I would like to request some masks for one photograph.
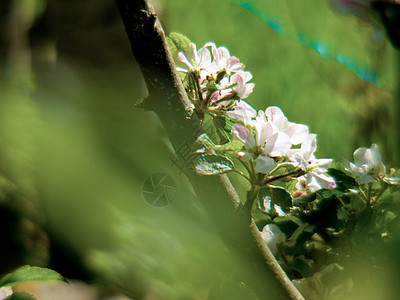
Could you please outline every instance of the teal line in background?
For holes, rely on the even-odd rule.
[[[261,11],[256,8],[251,4],[247,2],[244,2],[238,5],[258,17],[265,23],[280,35],[286,37],[295,39],[303,45],[311,48],[315,50],[322,57],[326,59],[333,59],[344,65],[362,79],[373,84],[379,85],[378,77],[376,72],[367,68],[363,67],[359,65],[350,58],[345,55],[341,54],[337,54],[335,55],[330,51],[328,46],[322,42],[314,41],[309,40],[305,34],[299,31],[295,37],[286,36],[285,33],[284,26],[278,19],[270,17],[267,13]]]

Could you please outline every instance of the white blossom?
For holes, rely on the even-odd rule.
[[[304,190],[314,192],[321,189],[328,189],[332,190],[336,187],[336,183],[334,179],[326,174],[327,171],[333,159],[317,159],[314,154],[316,150],[316,134],[309,134],[307,138],[303,140],[302,144],[300,149],[294,149],[289,151],[288,154],[289,159],[296,165],[306,172],[306,174],[298,178],[298,186],[299,190]]]
[[[277,128],[279,130],[286,133],[290,138],[293,145],[300,144],[309,134],[309,130],[307,125],[299,124],[293,122],[289,122],[288,120],[280,108],[275,106],[271,106],[266,109],[265,114],[269,121],[273,123]]]
[[[237,101],[236,105],[234,106],[233,110],[227,111],[227,114],[231,119],[244,123],[245,125],[249,123],[252,119],[256,117],[257,113],[257,111],[250,105],[245,101],[243,100],[239,100],[241,101]]]
[[[286,238],[285,234],[283,233],[277,225],[273,224],[267,224],[263,229],[261,233],[262,236],[265,242],[273,254],[277,254],[277,244],[285,242]]]
[[[240,71],[244,69],[244,65],[240,61],[240,60],[233,56],[230,56],[229,50],[225,47],[216,47],[215,43],[207,42],[204,47],[211,47],[211,52],[213,56],[214,62],[213,69],[208,70],[212,73],[216,73],[218,72],[225,71],[229,76],[233,72]]]
[[[197,51],[196,45],[192,42],[190,45],[192,51],[186,54],[180,50],[177,55],[179,60],[186,65],[189,69],[177,68],[180,72],[181,71],[187,72],[188,70],[193,71],[198,71],[202,74],[201,78],[204,79],[211,72],[207,71],[214,68],[215,63],[212,60],[210,52],[204,47]]]
[[[235,123],[232,129],[232,134],[234,138],[242,142],[244,145],[245,150],[238,153],[241,158],[245,160],[250,158],[254,158],[255,166],[255,170],[260,173],[269,173],[273,168],[275,164],[273,157],[278,157],[283,155],[291,148],[290,138],[284,133],[277,130],[273,125],[273,124],[267,121],[263,118],[262,111],[256,118],[249,123],[252,132],[245,126]]]

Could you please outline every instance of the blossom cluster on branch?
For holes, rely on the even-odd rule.
[[[253,90],[252,75],[238,58],[231,56],[228,49],[208,42],[198,51],[195,44],[179,34],[172,34],[168,42],[178,64],[177,68],[189,98],[195,106],[195,111],[203,124],[210,121],[213,125],[198,137],[193,150],[196,154],[194,168],[198,175],[215,175],[231,172],[239,174],[250,184],[246,200],[238,206],[254,219],[265,242],[289,276],[302,289],[320,276],[341,271],[335,259],[339,257],[346,259],[355,253],[355,246],[365,232],[371,237],[389,238],[394,213],[387,208],[388,201],[393,201],[392,194],[400,190],[400,171],[386,168],[376,145],[367,148],[361,147],[354,152],[354,162],[335,163],[332,169],[333,160],[329,158],[316,158],[317,134],[310,133],[309,126],[289,121],[279,106],[271,106],[257,112],[247,101]],[[358,222],[369,225],[368,230],[358,231]],[[321,256],[330,257],[333,252],[335,257],[324,262],[317,258]],[[336,245],[347,245],[340,248]]]

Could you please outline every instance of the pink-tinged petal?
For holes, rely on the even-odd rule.
[[[243,100],[239,101],[238,101],[236,105],[232,111],[228,111],[227,113],[230,118],[237,120],[244,123],[244,124],[248,124],[251,120],[251,119],[255,117],[257,113],[255,109],[253,107]]]
[[[233,72],[243,71],[244,67],[244,66],[240,61],[239,59],[233,56],[229,58],[228,58],[226,62],[226,69],[228,73]]]
[[[246,83],[252,79],[253,77],[251,73],[247,71],[240,71],[235,74],[239,74],[243,79],[245,83]]]
[[[218,58],[217,65],[218,65],[220,69],[226,68],[227,66],[227,62],[230,56],[228,49],[224,47],[220,47],[217,49],[218,54]],[[215,57],[214,58],[215,60]]]
[[[294,123],[289,122],[289,126],[285,132],[288,134],[291,139],[292,144],[295,145],[300,144],[309,134],[309,130],[307,125],[300,124]]]
[[[230,84],[238,84],[233,88],[234,92],[235,90],[239,96],[245,92],[245,83],[243,77],[238,73],[237,73],[232,76],[231,77]]]
[[[249,148],[253,148],[255,145],[255,140],[253,136],[249,130],[244,126],[239,124],[234,124],[231,130],[233,137],[245,144],[245,147]]]
[[[264,173],[267,174],[273,169],[275,165],[275,160],[270,157],[262,155],[260,155],[254,160],[255,164],[255,170],[260,173]]]
[[[230,84],[238,83],[236,84],[243,86],[245,85],[245,82],[243,78],[240,73],[235,73],[235,74],[231,76],[230,80]]]
[[[265,153],[271,156],[276,157],[284,155],[290,150],[292,143],[291,145],[290,139],[288,135],[282,132],[277,132],[267,139],[264,150]]]
[[[245,87],[244,91],[240,96],[241,99],[246,99],[253,91],[255,84],[253,83],[249,83],[245,85]]]

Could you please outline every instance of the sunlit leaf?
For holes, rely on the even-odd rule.
[[[233,170],[234,166],[233,162],[228,158],[224,156],[216,155],[202,155],[200,159],[198,161],[195,167],[196,172],[200,175],[215,175],[225,173]]]
[[[180,33],[175,32],[171,32],[169,36],[167,40],[167,41],[172,53],[174,53],[176,51],[184,51],[186,52],[190,50],[190,44],[191,42],[187,37]]]

